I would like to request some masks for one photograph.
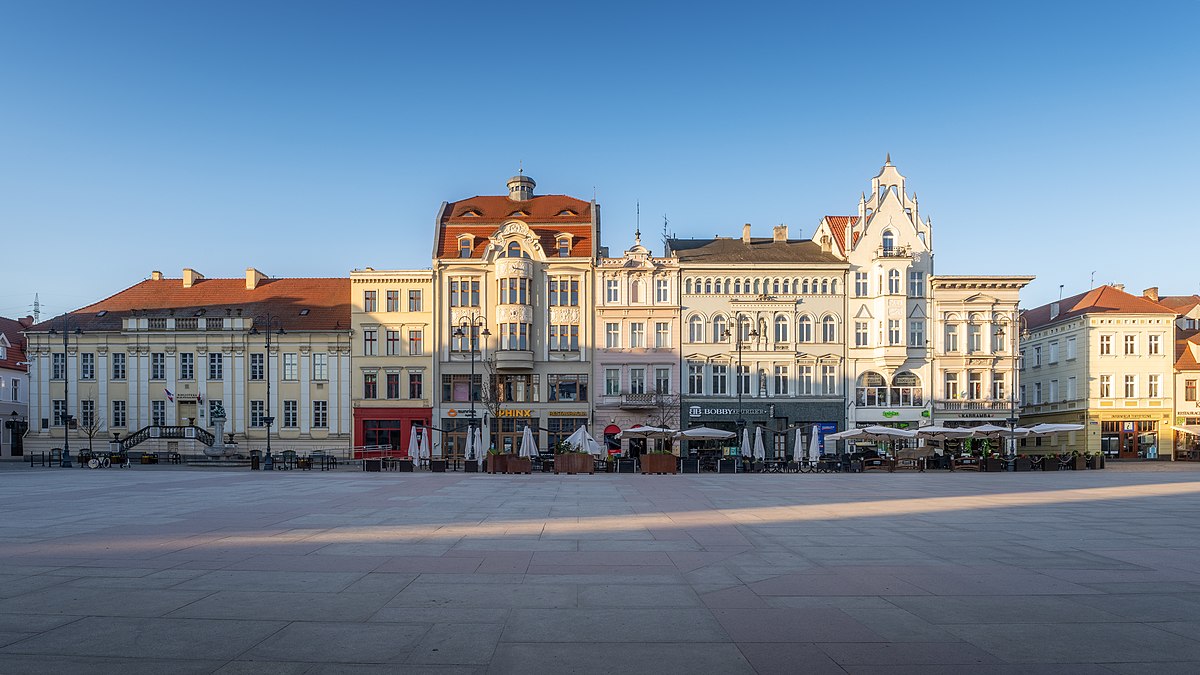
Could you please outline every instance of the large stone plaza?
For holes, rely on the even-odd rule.
[[[45,469],[9,464],[0,470],[0,504],[7,514],[0,538],[0,673],[450,673],[514,672],[795,673],[1195,673],[1200,665],[1200,466],[1156,464],[1111,465],[1107,471],[987,474],[490,476],[486,475],[220,471],[179,468]]]

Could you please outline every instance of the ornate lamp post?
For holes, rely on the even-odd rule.
[[[254,317],[249,335],[264,335],[266,352],[264,360],[266,388],[265,415],[262,420],[266,427],[266,451],[268,457],[271,453],[271,429],[274,419],[271,414],[270,350],[272,342],[272,335],[284,335],[281,317],[267,313]],[[258,330],[261,324],[263,331]]]
[[[1017,347],[1017,337],[1025,338],[1027,331],[1018,329],[1020,324],[1024,319],[1020,314],[1018,306],[1016,317],[1012,322],[1013,326],[1009,349],[1011,354],[1012,366],[1011,370],[1012,374],[1009,393],[1010,405],[1010,417],[1006,420],[1010,426],[1010,445],[1007,453],[1009,462],[1014,459],[1016,452],[1016,442],[1015,429],[1019,420],[1017,394],[1017,384],[1019,359]],[[996,337],[1003,339],[1007,334],[1002,324],[995,332]]]
[[[73,333],[77,336],[83,333],[71,319],[70,315],[64,315],[62,323],[63,359],[64,406],[62,418],[64,429],[64,439],[61,463],[61,468],[71,468],[72,464],[69,453],[69,435],[71,424],[71,417],[69,413],[69,370],[68,366],[69,354],[69,336]],[[49,334],[54,335],[60,333],[55,329],[50,329]]]
[[[733,335],[736,339],[735,346],[738,357],[738,366],[735,374],[738,402],[738,418],[736,422],[739,432],[739,445],[741,441],[741,431],[747,426],[744,417],[742,374],[743,363],[742,354],[744,347],[743,330],[743,315],[739,313],[735,317],[736,327]],[[754,339],[760,336],[757,330],[751,329],[744,338]],[[722,335],[722,340],[728,340],[732,335],[727,328]],[[742,456],[745,456],[746,448],[741,448]]]
[[[479,338],[491,336],[486,326],[486,317],[480,314],[473,313],[461,318],[452,335],[460,340],[466,340],[470,358],[470,377],[468,385],[468,396],[470,400],[471,415],[468,424],[468,439],[472,438],[475,427],[478,423],[476,417],[474,381],[476,354],[479,350]],[[476,447],[475,452],[480,453],[483,449]],[[470,459],[478,460],[478,456]]]

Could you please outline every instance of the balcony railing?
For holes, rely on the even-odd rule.
[[[880,247],[876,253],[876,258],[908,258],[912,257],[911,247],[906,246],[895,246],[888,248]]]
[[[638,394],[629,393],[621,395],[620,408],[625,409],[645,409],[657,407],[659,395],[652,393],[644,394]]]
[[[935,410],[953,411],[980,411],[997,412],[1010,411],[1013,406],[1012,401],[982,400],[963,400],[934,400],[934,406]]]

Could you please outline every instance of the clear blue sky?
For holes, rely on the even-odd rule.
[[[1194,46],[1200,3],[716,3],[712,4],[487,2],[478,3],[327,2],[0,2],[0,315],[23,316],[39,292],[45,317],[101,298],[161,270],[174,277],[187,265],[209,276],[241,276],[248,265],[274,276],[343,276],[354,267],[428,267],[434,217],[441,201],[501,192],[521,162],[540,192],[599,198],[607,243],[616,252],[630,244],[639,199],[644,233],[656,252],[663,213],[678,236],[736,235],[746,221],[763,237],[779,222],[808,237],[823,214],[850,214],[888,151],[934,221],[938,273],[1034,273],[1026,307],[1086,289],[1090,278],[1176,294],[1200,292],[1194,257],[1199,61]]]

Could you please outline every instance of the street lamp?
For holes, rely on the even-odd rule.
[[[1017,406],[1017,394],[1018,362],[1017,339],[1019,335],[1022,339],[1027,335],[1027,330],[1019,330],[1019,323],[1025,319],[1020,316],[1018,307],[1010,342],[1010,349],[1012,361],[1010,391],[1010,417],[1006,420],[1010,426],[1010,444],[1007,459],[1012,460],[1016,453],[1016,442],[1015,429],[1019,420]],[[995,332],[996,337],[1003,339],[1007,334],[1002,324]]]
[[[61,468],[72,468],[69,452],[69,437],[71,418],[69,411],[69,370],[67,366],[69,357],[68,353],[69,343],[69,336],[73,333],[77,336],[82,335],[82,331],[71,319],[70,315],[64,315],[62,323],[63,359],[64,406],[62,417],[64,429],[64,436],[63,451],[61,457]],[[58,330],[51,328],[49,334],[54,335],[59,334]]]
[[[274,420],[271,413],[270,347],[271,348],[273,334],[283,336],[285,332],[282,326],[282,319],[277,315],[268,313],[254,317],[249,335],[265,334],[265,343],[266,353],[264,358],[266,387],[265,416],[261,419],[266,427],[266,451],[268,458],[271,453],[271,435],[270,430]],[[259,328],[260,324],[264,330],[260,333]]]
[[[739,314],[735,316],[736,328],[736,333],[732,334],[736,339],[736,349],[738,356],[738,366],[735,374],[738,402],[738,418],[736,422],[740,432],[747,425],[744,417],[742,375],[743,364],[742,355],[744,346],[743,329],[745,325],[743,321],[744,315]],[[757,330],[751,329],[744,338],[754,339],[760,336]],[[726,329],[722,335],[722,340],[728,340],[731,336],[730,330]],[[741,452],[744,457],[746,448],[742,448]],[[739,435],[739,445],[742,437]]]
[[[470,400],[471,415],[468,424],[468,440],[473,437],[476,420],[474,381],[476,353],[479,349],[479,337],[489,337],[490,333],[486,326],[486,317],[480,314],[473,313],[461,318],[457,327],[453,332],[453,336],[461,340],[466,339],[470,358],[470,373],[468,387],[468,396]],[[470,458],[477,461],[481,448],[475,447],[476,457]]]

